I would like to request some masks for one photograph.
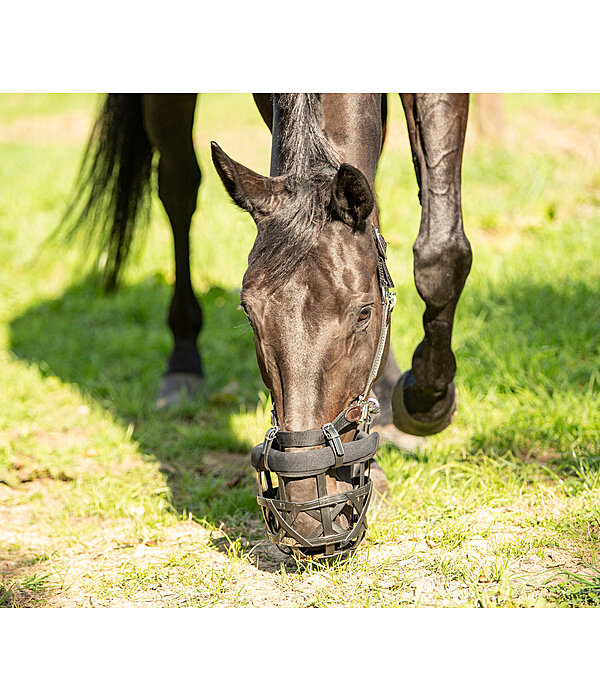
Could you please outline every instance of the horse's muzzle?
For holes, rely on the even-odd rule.
[[[314,557],[330,557],[344,554],[355,549],[364,537],[367,527],[366,515],[372,493],[373,483],[370,477],[370,467],[378,447],[379,435],[357,430],[353,441],[342,443],[334,421],[317,430],[285,432],[273,427],[268,430],[264,442],[252,449],[251,462],[259,475],[259,494],[257,498],[267,526],[269,539],[285,552]],[[315,479],[317,498],[306,502],[293,502],[286,500],[285,483],[295,479]],[[315,528],[309,535],[302,535],[294,525],[301,512],[315,520]],[[334,478],[341,490],[329,494],[327,477]],[[315,449],[290,452],[285,449],[308,447]],[[273,485],[272,472],[278,476],[278,486]]]

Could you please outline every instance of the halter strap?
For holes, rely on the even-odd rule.
[[[277,441],[282,448],[294,448],[311,447],[323,445],[328,442],[328,437],[323,428],[300,431],[284,431],[278,430],[276,434]],[[331,425],[338,434],[342,434],[358,422],[353,419],[352,408],[359,408],[359,404],[355,404],[346,408],[327,426]],[[351,420],[348,420],[347,414],[350,415]]]
[[[377,271],[382,303],[383,305],[381,331],[376,351],[365,389],[358,399],[358,403],[363,407],[363,414],[360,419],[365,421],[374,410],[369,408],[369,402],[374,401],[368,397],[379,371],[384,352],[391,320],[391,313],[396,303],[396,296],[392,289],[394,285],[391,275],[387,266],[387,242],[371,221],[373,235],[378,255]]]

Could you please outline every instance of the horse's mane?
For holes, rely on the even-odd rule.
[[[321,100],[321,95],[316,93],[288,93],[277,95],[279,107],[285,115],[286,127],[282,135],[280,147],[286,172],[298,179],[306,178],[319,165],[328,164],[334,167],[339,166],[339,156],[322,131],[323,114]]]
[[[288,280],[291,274],[311,252],[320,238],[326,218],[326,211],[329,200],[329,186],[340,164],[340,158],[324,134],[322,128],[322,110],[320,94],[312,93],[278,94],[278,105],[284,114],[285,127],[279,144],[284,171],[283,175],[287,196],[285,203],[265,219],[249,257],[249,264],[264,278],[270,290],[280,287]]]

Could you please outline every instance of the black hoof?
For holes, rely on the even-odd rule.
[[[408,370],[402,374],[393,391],[392,402],[393,424],[402,432],[417,436],[433,435],[442,431],[453,421],[456,415],[458,404],[458,393],[454,382],[450,383],[445,397],[433,407],[425,420],[417,420],[413,415],[409,413],[406,407],[404,394],[407,381],[412,377],[412,371]]]
[[[200,393],[204,387],[205,383],[204,378],[200,375],[188,373],[172,373],[163,375],[160,383],[155,404],[157,408],[166,408],[179,405],[188,399]]]

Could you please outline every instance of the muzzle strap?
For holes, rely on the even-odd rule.
[[[329,423],[322,426],[323,433],[333,452],[335,459],[334,469],[335,468],[341,467],[343,463],[345,454],[343,445],[338,432],[332,423]]]
[[[340,434],[331,422],[321,427],[321,439],[328,444],[305,451],[285,452],[278,440],[282,431],[268,430],[263,443],[252,449],[252,463],[259,473],[259,495],[257,499],[263,513],[271,541],[289,554],[290,548],[301,554],[328,557],[350,551],[361,542],[366,531],[366,514],[372,493],[373,483],[370,477],[370,463],[378,449],[379,437],[377,433],[370,434],[357,430],[354,441],[342,443]],[[286,499],[283,479],[315,478],[317,499],[302,503],[291,502]],[[301,514],[316,521],[314,531],[307,536],[300,533],[296,521]],[[329,495],[327,488],[327,476],[334,476],[338,482],[347,483],[348,489]],[[271,478],[273,472],[279,478],[279,487],[274,487]]]
[[[323,428],[300,431],[285,431],[279,430],[277,434],[277,442],[283,449],[321,446],[326,444],[328,441]],[[332,425],[334,430],[340,435],[356,427],[358,411],[362,407],[357,403],[345,409],[328,425]],[[354,413],[351,409],[357,409]]]
[[[268,459],[272,444],[279,430],[279,426],[273,426],[267,430],[263,444],[262,455],[262,463],[261,468],[268,471]]]
[[[278,444],[272,444],[269,449],[266,463],[264,459],[264,442],[252,448],[251,455],[252,466],[259,472],[270,471],[286,478],[305,478],[335,469],[336,457],[333,452],[328,446],[301,452],[286,452],[280,449]],[[356,440],[343,444],[344,452],[341,466],[345,467],[367,461],[374,456],[378,448],[379,440],[379,433],[368,434],[358,430]]]

